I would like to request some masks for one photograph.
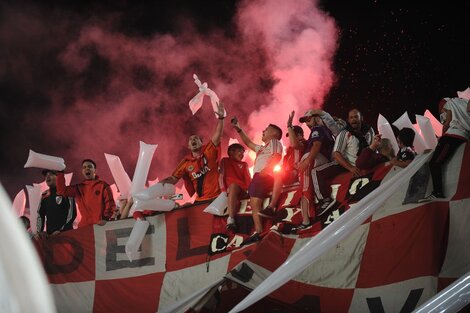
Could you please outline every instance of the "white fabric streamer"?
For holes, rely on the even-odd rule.
[[[25,193],[23,189],[21,189],[15,197],[13,201],[13,205],[12,206],[13,211],[18,217],[23,215],[24,213],[25,208],[26,204],[26,197]]]
[[[65,182],[66,186],[69,186],[73,176],[73,172],[69,173],[64,174]]]
[[[132,185],[130,191],[131,195],[134,195],[141,191],[145,189],[145,182],[147,181],[147,177],[151,162],[156,149],[158,145],[154,145],[143,143],[145,142],[140,141],[140,148],[139,155],[136,166],[134,174],[132,181]]]
[[[470,87],[466,87],[468,88],[463,91],[457,91],[457,96],[460,98],[468,100],[470,99]]]
[[[173,200],[156,198],[147,200],[141,200],[137,198],[135,198],[132,207],[135,211],[149,210],[163,212],[167,212],[173,210],[175,207],[175,203]]]
[[[427,117],[419,115],[416,115],[416,120],[418,124],[421,131],[421,136],[423,137],[424,141],[425,144],[428,149],[434,149],[437,145],[437,139],[435,134],[431,122]]]
[[[382,137],[382,138],[386,138],[389,139],[395,152],[395,154],[398,154],[399,149],[397,141],[392,128],[390,124],[386,118],[380,114],[379,114],[377,122],[377,128],[380,135],[381,133]]]
[[[135,198],[143,200],[149,200],[153,198],[162,197],[168,197],[174,195],[176,190],[174,185],[168,183],[164,184],[160,183],[158,183],[151,186],[150,187],[139,192],[134,195]]]
[[[211,202],[203,211],[204,212],[219,216],[223,216],[226,215],[226,209],[228,204],[227,193],[225,192],[221,192],[218,197]]]
[[[28,194],[30,211],[30,216],[29,216],[31,228],[31,231],[34,235],[37,231],[37,223],[38,211],[41,199],[41,195],[42,193],[40,184],[33,184],[33,186],[28,185],[26,186]]]
[[[440,137],[442,136],[442,132],[443,126],[438,119],[436,119],[432,113],[428,110],[426,110],[424,114],[424,116],[428,118],[430,121],[433,129],[436,135],[436,136]]]
[[[407,127],[411,129],[415,132],[415,136],[413,144],[414,146],[415,151],[419,154],[424,153],[422,152],[426,149],[424,141],[420,134],[417,132],[410,120],[407,112],[406,112],[392,124],[401,130],[402,128]]]
[[[215,92],[209,88],[207,82],[201,83],[201,82],[196,74],[192,74],[196,85],[198,86],[199,90],[198,94],[192,98],[189,102],[189,106],[191,111],[193,115],[202,107],[204,96],[209,96],[212,106],[214,112],[218,112],[218,107],[219,99]],[[224,109],[224,117],[226,116],[226,112]],[[216,113],[216,117],[218,117],[217,115]]]
[[[124,168],[120,159],[118,156],[104,153],[105,157],[117,187],[120,193],[123,198],[127,198],[129,195],[132,183],[127,173]]]
[[[134,225],[129,238],[126,244],[125,249],[126,254],[130,261],[137,258],[138,254],[138,250],[142,242],[145,235],[150,224],[148,221],[143,221],[139,219],[135,221]]]
[[[29,150],[29,154],[26,164],[25,162],[24,168],[29,168],[31,167],[38,168],[61,171],[65,169],[65,163],[63,158],[47,155],[35,152],[33,150]]]

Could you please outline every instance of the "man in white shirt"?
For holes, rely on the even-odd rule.
[[[375,134],[373,129],[369,126],[363,123],[363,115],[356,109],[351,109],[348,114],[348,122],[346,128],[341,131],[336,138],[332,153],[333,161],[317,167],[312,170],[312,177],[315,195],[319,203],[319,207],[316,211],[317,216],[321,216],[336,202],[330,198],[331,190],[329,183],[329,179],[347,171],[351,172],[354,177],[360,176],[360,171],[355,164],[356,160],[362,149],[370,145]]]
[[[443,122],[443,135],[440,137],[432,158],[429,164],[430,169],[433,182],[433,192],[425,198],[418,201],[421,202],[425,202],[434,200],[438,198],[446,198],[443,192],[442,179],[442,165],[450,159],[461,144],[467,142],[470,136],[470,115],[468,108],[470,100],[459,98],[444,98],[440,103],[441,122]]]
[[[273,172],[274,166],[279,163],[282,157],[282,146],[280,140],[282,137],[282,131],[277,125],[269,124],[263,132],[262,137],[263,145],[257,145],[250,139],[240,126],[235,117],[232,121],[233,126],[239,134],[241,139],[247,147],[256,152],[256,156],[254,164],[253,177],[252,181],[249,186],[248,191],[250,198],[250,204],[252,211],[252,215],[255,228],[255,232],[243,243],[245,244],[261,240],[259,235],[263,229],[259,212],[262,208],[263,201],[272,191],[274,181]]]

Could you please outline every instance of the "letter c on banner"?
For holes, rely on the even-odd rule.
[[[228,238],[219,235],[215,237],[214,237],[211,242],[211,251],[215,252],[220,251],[224,251],[224,250],[226,247],[228,240]],[[223,244],[221,245],[218,244],[219,239],[220,240],[222,240]],[[222,247],[219,250],[218,246]]]
[[[356,194],[357,190],[361,188],[369,183],[369,179],[367,178],[359,178],[354,181],[349,190],[349,194],[352,195]]]

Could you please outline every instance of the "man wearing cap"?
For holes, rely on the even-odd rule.
[[[319,211],[316,212],[317,216],[324,214],[336,202],[330,198],[331,190],[328,180],[331,178],[348,171],[355,177],[360,176],[361,172],[355,165],[356,160],[362,149],[370,145],[375,134],[373,128],[363,123],[363,117],[360,111],[356,109],[353,109],[348,112],[348,122],[346,128],[341,131],[337,137],[333,149],[333,161],[316,167],[312,171],[312,176],[314,187],[315,196],[319,202]]]
[[[108,183],[100,179],[96,173],[96,163],[90,159],[86,159],[82,161],[82,173],[85,179],[82,183],[70,186],[65,186],[64,172],[57,172],[57,194],[68,197],[74,197],[78,205],[81,217],[78,227],[82,227],[95,224],[104,225],[112,217],[116,207],[113,197],[112,191]]]
[[[293,113],[289,117],[287,124],[288,131],[285,136],[289,138],[290,145],[287,149],[283,158],[282,171],[274,173],[274,181],[272,194],[270,202],[266,208],[260,210],[259,215],[267,218],[274,216],[277,207],[278,201],[282,191],[282,187],[285,185],[290,185],[299,182],[299,172],[297,166],[303,156],[307,142],[304,137],[304,131],[299,125],[292,126]]]
[[[309,110],[313,115],[318,116],[321,118],[316,120],[322,125],[325,126],[330,130],[333,135],[334,136],[338,136],[338,135],[347,125],[346,121],[343,120],[337,117],[333,117],[327,112],[320,109]]]
[[[216,129],[209,143],[204,146],[200,136],[196,135],[189,136],[188,147],[190,154],[183,159],[178,165],[172,175],[162,180],[161,183],[166,183],[175,184],[183,177],[185,187],[190,196],[197,194],[195,203],[213,200],[220,194],[218,166],[218,162],[220,158],[220,143],[223,130],[223,121],[225,117],[225,111],[223,103],[221,101],[218,105],[218,112],[215,112],[218,117]]]
[[[316,167],[331,161],[331,155],[334,143],[333,135],[329,128],[324,125],[321,117],[320,116],[320,110],[309,110],[298,120],[302,123],[304,123],[310,128],[311,132],[307,142],[304,155],[298,167],[301,173],[301,187],[302,191],[301,206],[302,216],[303,220],[301,225],[296,230],[302,230],[308,228],[311,224],[309,213],[311,207],[313,207],[313,188],[315,188],[312,178],[312,169]],[[292,116],[295,114],[292,111]]]
[[[76,217],[76,210],[74,198],[61,196],[57,194],[56,181],[57,175],[56,171],[45,169],[42,172],[45,177],[45,181],[49,189],[43,193],[38,213],[37,228],[37,232],[39,233],[44,231],[44,226],[46,226],[46,233],[49,235],[53,235],[64,231],[73,229],[73,223]]]

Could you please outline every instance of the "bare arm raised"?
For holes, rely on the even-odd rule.
[[[239,133],[240,137],[246,146],[250,148],[251,150],[255,151],[256,147],[256,145],[247,135],[240,126],[240,125],[236,117],[233,117],[231,121],[233,128],[235,128],[238,133]]]
[[[215,112],[218,117],[218,121],[217,124],[216,129],[211,139],[214,145],[217,146],[220,144],[221,138],[223,131],[225,112],[224,106],[222,102],[219,102],[217,107],[219,111]]]
[[[295,111],[292,111],[289,115],[287,123],[287,127],[289,136],[289,140],[291,147],[295,149],[299,149],[299,150],[304,148],[304,144],[300,142],[294,130],[292,123],[295,113]]]

